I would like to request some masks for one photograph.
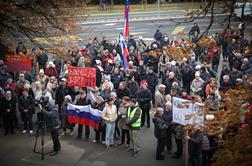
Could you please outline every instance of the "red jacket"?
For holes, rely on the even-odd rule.
[[[58,73],[55,67],[49,67],[45,69],[45,75],[50,76],[48,77],[55,76],[57,79],[58,77]]]

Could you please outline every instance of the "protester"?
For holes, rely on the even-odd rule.
[[[114,138],[115,126],[116,121],[117,117],[117,110],[115,105],[114,104],[114,99],[110,97],[111,98],[108,98],[105,106],[102,112],[102,117],[106,124],[106,138],[105,145],[108,150],[111,146],[115,146]]]
[[[119,144],[123,144],[125,148],[128,148],[130,143],[130,137],[129,128],[126,124],[127,108],[127,106],[126,106],[130,99],[128,96],[124,96],[122,99],[120,106],[118,110],[118,126],[120,129],[122,134],[121,135],[121,143]],[[126,143],[125,141],[125,137],[127,138]]]
[[[150,114],[151,104],[152,96],[151,92],[148,88],[148,84],[146,80],[142,80],[144,81],[141,81],[141,88],[136,92],[136,96],[139,106],[142,111],[141,122],[141,126],[145,126],[145,122],[147,118],[147,128],[150,128]]]
[[[76,105],[83,106],[90,106],[91,108],[91,102],[87,97],[87,93],[86,89],[81,89],[79,90],[79,94],[76,98],[74,102]],[[84,125],[79,124],[78,127],[78,134],[77,138],[81,139],[82,138],[83,126]],[[90,135],[90,127],[86,125],[85,126],[85,140],[88,140]]]
[[[189,148],[190,162],[192,166],[201,166],[202,164],[202,147],[203,133],[201,131],[199,126],[197,125],[195,125],[192,132],[191,131],[190,135],[185,137],[185,139],[189,141]]]
[[[12,133],[10,134],[15,134],[14,129],[14,122],[16,115],[16,101],[15,97],[12,96],[12,92],[10,91],[6,91],[5,97],[2,100],[1,107],[2,105],[3,118],[5,133],[4,135],[8,135],[10,131]]]
[[[30,95],[28,93],[28,89],[23,89],[22,92],[21,96],[19,98],[19,109],[21,113],[22,120],[24,121],[24,129],[22,133],[25,134],[26,132],[30,132],[28,133],[33,134],[33,124],[32,119],[34,112],[34,98]]]
[[[164,160],[164,156],[162,154],[163,149],[164,149],[166,137],[166,133],[167,125],[166,125],[164,120],[162,119],[163,113],[163,109],[162,107],[158,107],[154,116],[153,121],[155,127],[154,132],[154,134],[158,141],[157,143],[156,154],[156,160]]]
[[[72,99],[70,95],[68,95],[64,97],[64,101],[61,107],[62,122],[63,134],[64,136],[67,132],[67,129],[71,130],[70,131],[70,135],[73,136],[73,132],[75,124],[73,124],[69,123],[68,119],[67,116],[68,118],[67,112],[67,108],[68,104],[72,104],[72,102],[73,104]]]
[[[100,125],[99,123],[99,128],[97,129],[95,129],[95,139],[92,141],[95,143],[97,143],[101,140],[104,145],[105,143],[105,139],[106,129],[106,125],[104,121],[105,120],[101,120]],[[105,107],[105,103],[103,98],[101,96],[97,96],[96,98],[96,102],[94,103],[92,107],[95,109],[98,109],[99,111],[103,111],[104,107]]]
[[[172,113],[172,104],[169,100],[167,103],[166,101],[164,112],[162,117],[167,127],[166,128],[166,138],[164,146],[166,146],[166,148],[169,154],[171,154],[172,150],[172,118],[173,120]]]
[[[132,156],[137,156],[141,149],[140,148],[139,142],[140,137],[139,132],[141,125],[141,121],[142,111],[137,105],[137,100],[133,98],[132,100],[131,98],[127,105],[128,107],[126,119],[126,124],[130,129],[130,146],[129,151],[132,152]]]

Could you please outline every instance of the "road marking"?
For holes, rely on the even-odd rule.
[[[186,26],[175,26],[177,27],[173,30],[172,34],[176,34],[184,30]]]
[[[146,34],[148,32],[134,32],[130,33],[130,35],[135,35]]]
[[[39,42],[37,43],[50,44],[50,42],[53,43],[59,43],[73,41],[82,41],[82,38],[80,36],[76,35],[63,35],[65,36],[61,35],[63,36],[50,37],[46,38],[34,38],[34,41]]]
[[[102,25],[103,26],[113,26],[117,24],[115,23],[110,23]]]

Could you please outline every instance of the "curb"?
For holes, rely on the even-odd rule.
[[[129,21],[133,22],[138,21],[143,21],[160,20],[173,19],[177,19],[190,18],[190,16],[176,15],[178,16],[174,16],[170,17],[169,16],[165,17],[160,17],[158,18],[157,16],[145,17],[131,17],[130,16]],[[91,19],[86,21],[82,23],[77,23],[80,24],[84,25],[91,24],[108,23],[120,23],[124,22],[124,18],[123,17],[119,17],[115,19]],[[227,14],[214,14],[214,16],[225,16],[229,14]],[[208,14],[204,17],[210,17],[211,15],[212,14]],[[201,17],[202,16],[198,17],[201,18]]]

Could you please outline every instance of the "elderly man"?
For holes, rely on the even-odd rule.
[[[223,76],[223,80],[220,84],[222,85],[220,85],[220,89],[219,90],[223,92],[225,92],[229,90],[230,89],[234,88],[234,84],[233,83],[230,79],[230,76],[229,75],[225,75]]]
[[[158,90],[156,90],[155,95],[155,107],[163,107],[164,103],[164,94],[166,86],[162,84],[160,84],[158,88]]]

